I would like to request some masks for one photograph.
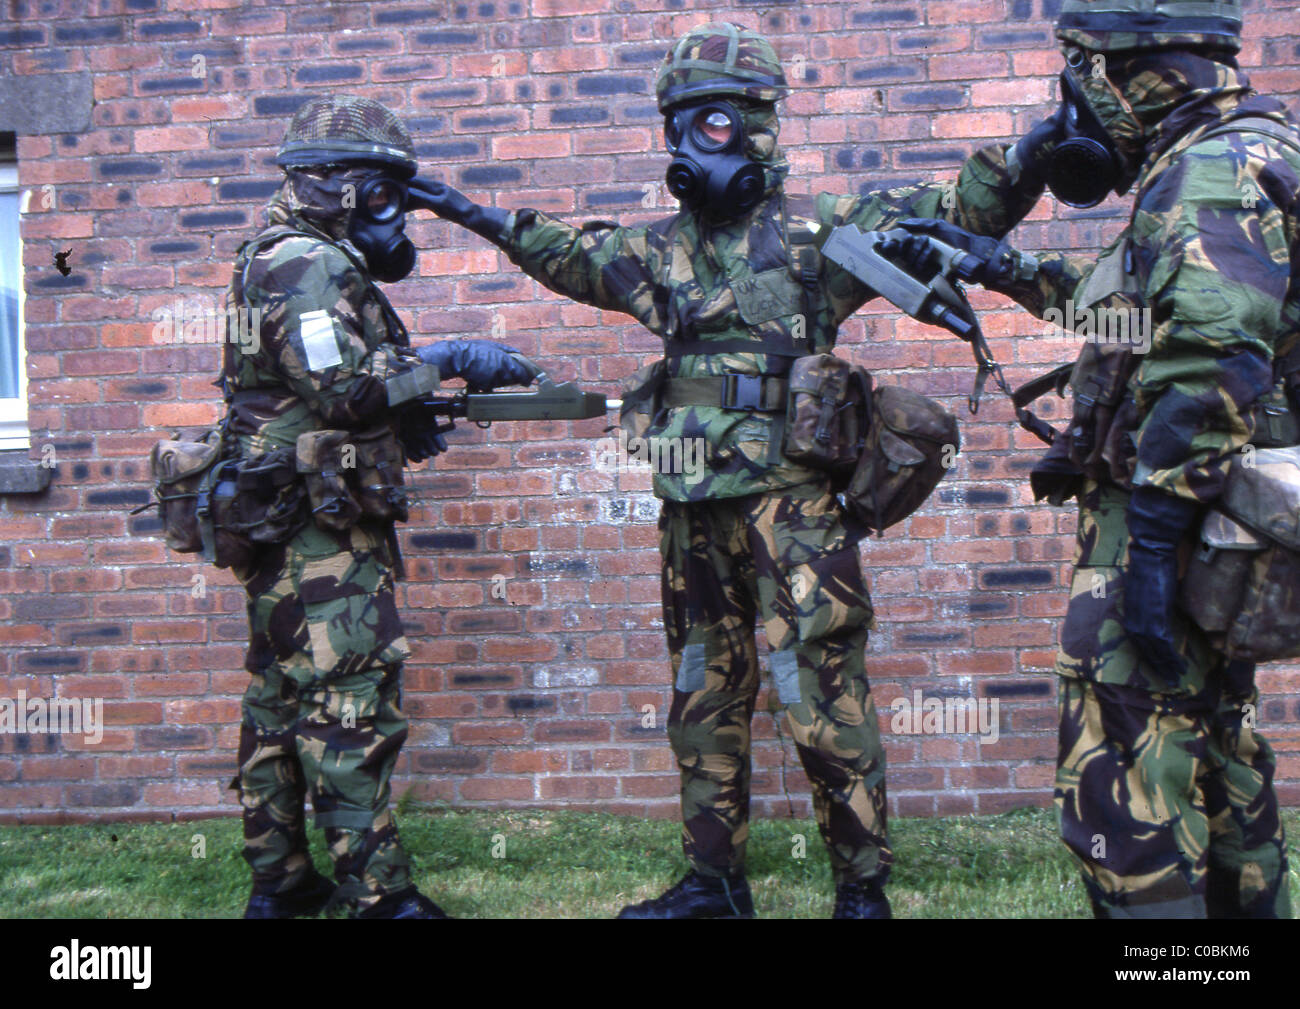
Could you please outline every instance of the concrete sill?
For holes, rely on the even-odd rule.
[[[29,458],[26,450],[0,451],[0,495],[13,494],[38,494],[44,492],[50,483],[54,468],[44,466]]]

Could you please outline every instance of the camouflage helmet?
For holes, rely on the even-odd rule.
[[[1234,53],[1241,48],[1242,0],[1064,0],[1055,28],[1057,38],[1093,51],[1106,52],[1189,47],[1206,48]]]
[[[293,116],[275,160],[281,167],[345,164],[378,164],[394,170],[403,178],[413,177],[419,168],[411,136],[396,115],[380,103],[367,98],[352,96],[331,96],[312,99],[302,105]]]
[[[766,103],[773,103],[787,96],[790,90],[773,46],[761,35],[734,24],[720,23],[698,26],[672,45],[659,68],[656,80],[656,93],[659,111],[664,112],[682,102],[708,96],[735,96]]]

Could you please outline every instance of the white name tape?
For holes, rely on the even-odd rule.
[[[306,357],[308,370],[314,372],[337,366],[342,363],[333,321],[328,312],[321,310],[301,314],[299,318],[301,340]]]

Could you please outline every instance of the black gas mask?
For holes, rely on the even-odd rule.
[[[407,207],[407,188],[404,183],[386,175],[378,175],[357,183],[355,205],[349,223],[348,238],[364,256],[369,270],[377,279],[389,283],[400,281],[413,270],[417,251],[404,234],[405,214]]]
[[[1111,190],[1121,191],[1125,174],[1123,161],[1117,147],[1088,101],[1073,69],[1068,68],[1060,74],[1061,97],[1065,108],[1065,138],[1052,151],[1046,171],[1047,186],[1058,200],[1072,207],[1087,208],[1099,204]]]
[[[745,133],[743,115],[729,102],[712,101],[673,109],[665,118],[665,140],[667,148],[674,156],[666,174],[666,182],[672,195],[689,209],[722,219],[734,218],[747,212],[760,202],[765,188],[765,170],[745,156]]]

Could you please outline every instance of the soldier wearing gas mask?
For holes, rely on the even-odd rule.
[[[682,774],[683,846],[691,871],[661,897],[625,908],[622,917],[738,917],[754,913],[744,869],[749,807],[750,725],[759,685],[755,624],[763,623],[776,692],[812,786],[815,813],[835,871],[835,917],[889,917],[884,887],[889,873],[883,753],[864,664],[864,646],[874,617],[855,542],[826,472],[793,463],[781,453],[788,375],[793,359],[833,348],[839,324],[875,294],[817,251],[819,229],[848,222],[873,230],[916,215],[942,216],[976,232],[1001,236],[1031,208],[1042,188],[1039,172],[1059,128],[1051,120],[1015,147],[987,146],[965,164],[955,186],[927,185],[851,197],[786,195],[776,102],[789,92],[776,52],[765,38],[732,24],[712,24],[695,29],[673,44],[657,74],[656,91],[671,159],[666,179],[682,210],[643,228],[596,220],[576,228],[535,210],[508,211],[476,205],[448,186],[417,181],[422,199],[437,212],[500,246],[530,277],[574,300],[631,315],[665,341],[665,356],[641,393],[659,403],[647,435],[669,445],[703,444],[704,473],[657,471],[653,488],[662,501],[663,610],[674,679],[668,734]]]
[[[395,283],[412,271],[416,250],[402,232],[416,163],[410,135],[392,112],[368,98],[339,97],[309,100],[294,116],[276,159],[286,178],[268,206],[269,226],[238,251],[227,307],[261,311],[260,344],[247,353],[233,341],[226,344],[222,383],[228,407],[223,442],[239,471],[231,486],[265,503],[284,535],[274,542],[250,528],[254,548],[230,564],[247,591],[250,638],[245,665],[252,679],[243,697],[237,787],[244,810],[245,855],[254,883],[244,917],[285,917],[318,913],[331,902],[361,917],[445,918],[438,906],[417,891],[389,808],[389,778],[408,729],[399,705],[402,662],[410,655],[394,600],[394,569],[401,570],[393,524],[407,517],[400,476],[404,460],[420,461],[446,448],[420,401],[443,377],[460,376],[479,388],[528,383],[531,377],[502,347],[455,340],[412,350],[404,326],[374,279]],[[308,794],[328,843],[337,886],[315,870],[308,850],[304,803]]]
[[[974,250],[989,262],[985,285],[1008,294],[1040,318],[1056,309],[1094,329],[1123,313],[1144,329],[1137,340],[1086,343],[1072,370],[1073,418],[1032,474],[1036,496],[1059,504],[1077,495],[1079,511],[1075,572],[1058,655],[1060,731],[1056,793],[1063,839],[1080,864],[1096,915],[1108,917],[1290,917],[1286,847],[1273,785],[1274,753],[1255,728],[1258,706],[1254,663],[1228,657],[1183,610],[1179,584],[1199,543],[1200,518],[1223,497],[1225,480],[1238,450],[1294,444],[1300,261],[1300,134],[1282,102],[1256,95],[1236,62],[1242,22],[1238,0],[1200,4],[1065,0],[1056,28],[1066,62],[1061,77],[1067,137],[1043,169],[1058,199],[1085,207],[1136,188],[1129,226],[1098,258],[1039,253],[1040,270],[1028,281],[999,273],[1009,250],[940,223],[908,222],[919,233]]]

